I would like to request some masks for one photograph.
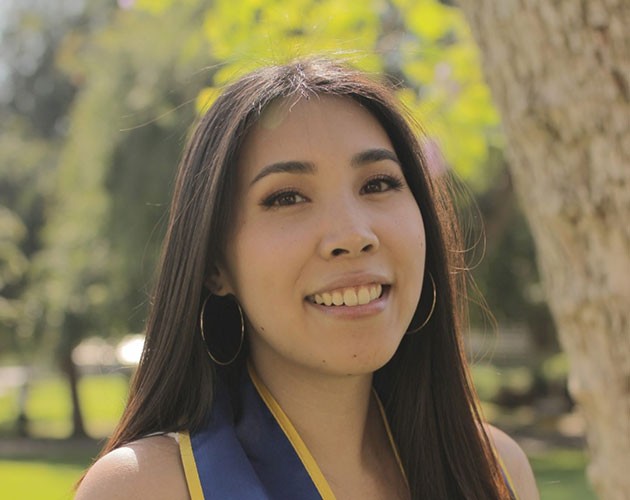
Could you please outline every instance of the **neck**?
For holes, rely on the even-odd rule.
[[[380,422],[380,416],[372,396],[372,374],[350,375],[341,376],[316,373],[302,367],[294,366],[289,369],[279,369],[275,363],[273,367],[268,367],[254,360],[254,368],[261,380],[286,414],[313,456],[322,468],[326,468],[326,464],[343,462],[347,465],[360,466],[365,456],[373,456],[374,431]]]
[[[338,498],[360,498],[366,500],[372,498],[408,498],[408,490],[404,477],[401,473],[384,424],[376,398],[372,396],[372,374],[336,376],[308,370],[303,367],[293,366],[288,369],[280,363],[265,366],[254,359],[253,366],[258,376],[291,422]]]

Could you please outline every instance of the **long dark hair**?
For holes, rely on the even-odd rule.
[[[245,135],[271,101],[284,98],[297,99],[318,95],[342,96],[358,102],[380,122],[393,144],[424,221],[427,243],[424,288],[410,328],[423,323],[432,306],[434,282],[437,298],[430,320],[419,332],[405,336],[393,358],[375,376],[408,479],[413,499],[501,499],[510,497],[482,423],[474,390],[471,384],[461,340],[462,320],[465,316],[465,272],[458,227],[449,195],[447,176],[431,175],[407,115],[402,111],[389,86],[344,65],[325,59],[307,59],[284,65],[262,68],[229,85],[197,125],[180,162],[166,236],[148,321],[145,348],[131,387],[128,403],[120,422],[101,454],[152,432],[198,429],[211,410],[214,381],[222,375],[208,357],[199,332],[198,320],[201,304],[208,293],[203,284],[222,255],[235,181],[237,156]]]

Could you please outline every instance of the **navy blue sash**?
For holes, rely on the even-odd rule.
[[[180,438],[184,467],[192,500],[203,499],[309,500],[334,499],[333,494],[314,461],[284,414],[278,415],[277,411],[282,412],[274,401],[262,400],[267,390],[249,377],[245,377],[241,389],[241,418],[235,421],[230,399],[225,388],[218,387],[213,404],[213,411],[207,426],[189,436],[183,432]],[[204,495],[200,497],[197,480]]]
[[[236,420],[227,390],[219,384],[216,390],[211,417],[205,427],[191,434],[186,432],[180,433],[180,449],[191,500],[297,500],[335,500],[335,496],[315,461],[285,414],[251,369],[248,376],[243,377],[240,395],[241,399],[241,410]],[[402,466],[382,408],[382,416],[401,470]],[[514,498],[514,489],[502,463],[501,468]]]

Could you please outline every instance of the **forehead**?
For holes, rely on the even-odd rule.
[[[308,99],[304,98],[297,100],[283,99],[275,101],[266,107],[259,119],[249,131],[242,145],[239,157],[239,163],[242,175],[255,175],[256,170],[276,161],[305,160],[316,163],[331,154],[340,155],[338,159],[342,161],[363,150],[378,147],[394,150],[387,134],[376,118],[364,107],[349,97],[329,96],[315,96]]]

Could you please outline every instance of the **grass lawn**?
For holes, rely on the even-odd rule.
[[[103,375],[92,375],[83,377],[80,381],[79,388],[86,428],[89,435],[96,438],[102,438],[109,434],[122,412],[127,394],[128,380],[123,374],[114,373]],[[31,435],[36,437],[63,438],[71,433],[71,414],[69,390],[64,380],[57,376],[52,376],[36,380],[30,388],[27,403],[27,412],[31,420],[29,424]],[[0,435],[10,433],[17,414],[17,390],[10,390],[0,395]]]
[[[30,500],[59,500],[71,498],[72,487],[93,455],[85,455],[82,463],[65,463],[62,458],[54,460],[47,457],[40,459],[35,458],[28,460],[0,460],[0,482],[3,492],[2,498]],[[595,496],[589,488],[584,476],[585,456],[580,450],[552,450],[541,456],[531,457],[542,500],[595,500]]]
[[[0,395],[0,484],[0,499],[15,500],[56,500],[72,498],[73,485],[98,452],[98,445],[90,442],[75,445],[63,440],[71,432],[69,398],[69,391],[64,381],[56,375],[35,381],[28,396],[27,411],[31,420],[29,424],[31,433],[36,438],[30,446],[27,442],[20,450],[8,445],[10,439],[4,440],[1,436],[9,436],[17,413],[17,391],[8,391]],[[79,388],[87,432],[93,437],[100,439],[108,435],[122,412],[127,392],[128,379],[121,373],[82,377]],[[44,441],[43,438],[60,439],[58,447],[54,448],[54,441]]]
[[[2,436],[8,436],[16,414],[17,394],[10,391],[0,396],[0,498],[27,500],[60,500],[72,497],[72,486],[97,452],[97,444],[77,446],[61,441],[58,448],[47,448],[44,452],[33,445],[33,450],[9,451]],[[584,474],[586,459],[582,450],[562,449],[550,449],[545,453],[530,457],[543,500],[594,500],[595,496],[588,487]],[[122,410],[127,390],[127,378],[119,374],[84,377],[80,387],[87,430],[94,438],[102,438],[111,431]],[[28,410],[31,417],[33,434],[40,438],[63,438],[70,433],[68,391],[60,378],[51,377],[35,382],[29,396]]]
[[[0,460],[0,481],[2,485],[2,498],[9,500],[15,499],[32,500],[64,500],[72,497],[72,487],[83,470],[83,466],[35,460],[22,461]]]
[[[595,500],[595,495],[592,491],[585,476],[586,458],[585,454],[580,450],[555,449],[544,454],[530,457],[530,461],[532,465],[540,491],[542,499],[565,500]]]

